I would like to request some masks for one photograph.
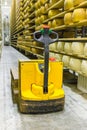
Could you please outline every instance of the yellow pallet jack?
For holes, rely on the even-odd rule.
[[[34,39],[39,42],[44,44],[44,56],[45,56],[44,60],[37,60],[23,61],[19,61],[19,74],[18,85],[16,88],[17,83],[17,81],[15,86],[15,78],[13,73],[11,69],[12,89],[12,96],[15,97],[17,99],[16,102],[18,105],[19,111],[22,113],[44,113],[53,112],[61,110],[63,110],[64,106],[65,97],[63,88],[62,87],[62,82],[63,68],[63,64],[62,62],[54,61],[49,61],[49,44],[50,44],[58,40],[58,34],[55,32],[50,30],[48,26],[44,26],[42,30],[40,31],[36,31],[34,34]],[[51,35],[55,35],[56,38],[54,39],[50,37],[50,33]],[[17,88],[19,92],[15,93],[15,91]],[[18,99],[17,97],[18,95]],[[13,99],[14,102],[14,98]]]

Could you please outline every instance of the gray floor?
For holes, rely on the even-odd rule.
[[[18,113],[16,104],[14,106],[11,99],[10,80],[10,67],[16,65],[17,65],[18,59],[24,58],[25,60],[26,58],[24,56],[11,47],[4,47],[2,53],[1,61],[0,66],[0,130],[87,130],[87,99],[81,95],[82,94],[77,92],[79,91],[72,91],[74,90],[69,87],[65,86],[64,87],[66,95],[66,100],[65,107],[64,111],[55,113],[39,115],[26,115]]]

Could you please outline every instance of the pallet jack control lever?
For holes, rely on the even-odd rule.
[[[44,25],[42,29],[39,31],[34,32],[34,40],[36,41],[44,44],[44,80],[43,93],[46,94],[48,93],[48,77],[49,63],[49,44],[51,44],[57,41],[58,41],[58,33],[55,32],[49,29],[49,26],[45,25]],[[51,37],[52,35],[52,39]]]

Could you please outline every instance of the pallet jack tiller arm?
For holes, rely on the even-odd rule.
[[[57,41],[58,41],[58,33],[55,32],[49,29],[49,26],[43,26],[43,29],[39,31],[34,32],[34,40],[43,44],[44,46],[44,80],[43,93],[46,94],[48,93],[48,77],[49,63],[49,44],[51,44]],[[50,34],[54,37],[56,38],[52,38],[51,39]]]

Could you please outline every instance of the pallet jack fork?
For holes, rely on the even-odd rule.
[[[13,86],[11,87],[12,89],[12,97],[14,97],[18,96],[16,102],[18,105],[19,111],[22,113],[44,113],[53,112],[61,110],[63,110],[64,106],[65,97],[63,88],[62,87],[62,82],[63,68],[63,64],[62,62],[54,61],[55,62],[49,61],[49,44],[50,44],[58,40],[58,35],[56,32],[49,30],[49,28],[48,26],[44,26],[42,30],[34,33],[34,39],[39,42],[44,44],[44,60],[37,60],[23,61],[19,61],[19,72],[18,87],[17,85],[18,90],[18,94],[15,95],[14,91],[14,83],[13,82],[15,81],[13,77],[14,77],[12,70],[11,71],[11,75],[12,79],[11,81]],[[50,34],[55,36],[55,39],[51,38],[50,35]]]

